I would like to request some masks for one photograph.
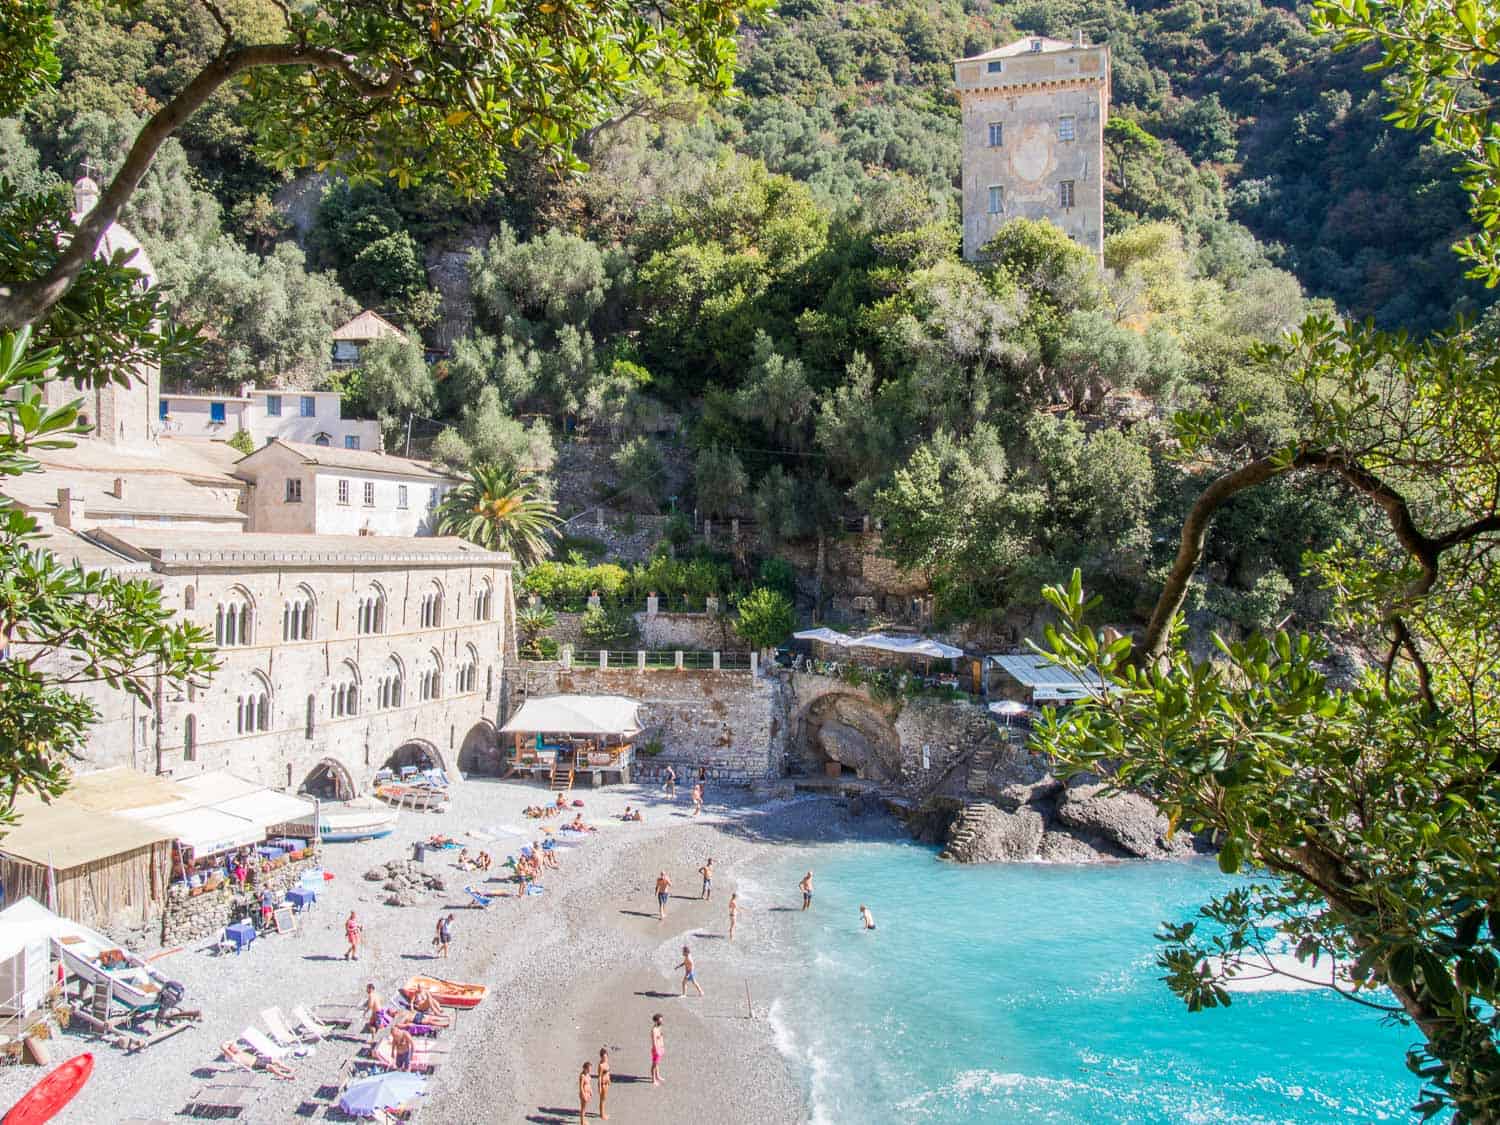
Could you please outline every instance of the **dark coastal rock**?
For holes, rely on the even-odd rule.
[[[1026,861],[1034,858],[1045,831],[1045,821],[1038,811],[1025,807],[1010,812],[988,802],[968,805],[954,822],[948,843],[940,857],[966,863]]]
[[[925,801],[916,809],[907,815],[905,823],[913,838],[923,843],[942,844],[948,840],[950,827],[963,807],[959,800],[946,797],[933,797]]]
[[[1043,836],[1036,853],[1037,860],[1054,863],[1086,863],[1133,858],[1122,849],[1102,837],[1077,835],[1064,831],[1047,831]]]
[[[1188,854],[1194,850],[1194,840],[1186,833],[1170,833],[1167,819],[1159,813],[1147,798],[1132,792],[1109,792],[1104,785],[1086,783],[1070,784],[1058,799],[1056,817],[1059,824],[1075,830],[1082,837],[1096,836],[1116,846],[1131,856],[1150,859],[1167,858]]]

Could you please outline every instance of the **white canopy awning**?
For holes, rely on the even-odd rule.
[[[190,794],[192,800],[200,806],[217,805],[225,801],[264,791],[264,787],[254,782],[239,777],[226,770],[217,770],[176,780],[176,786]]]
[[[501,732],[591,734],[621,734],[634,733],[640,729],[638,714],[639,702],[625,697],[601,695],[557,695],[527,700],[516,714],[501,728]]]
[[[849,636],[827,627],[818,627],[794,633],[793,638],[797,640],[815,641],[842,646],[850,644],[852,640]]]
[[[938,659],[952,659],[963,655],[963,649],[928,638],[907,636],[893,636],[881,633],[872,633],[846,642],[852,647],[866,648],[919,657]]]
[[[246,795],[223,801],[214,806],[217,810],[252,821],[264,830],[276,825],[310,818],[316,813],[316,806],[310,801],[274,790],[262,789]]]
[[[192,848],[196,855],[207,855],[259,843],[265,836],[264,825],[211,808],[201,808],[151,818],[151,825],[169,833],[184,846]]]

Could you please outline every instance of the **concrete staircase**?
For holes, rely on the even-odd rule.
[[[965,799],[969,801],[985,799],[988,776],[994,764],[996,750],[989,746],[976,751],[970,759],[965,784]]]
[[[980,804],[976,801],[970,801],[961,809],[949,828],[948,839],[938,858],[952,860],[965,850],[976,834],[977,829],[971,821],[971,814]]]

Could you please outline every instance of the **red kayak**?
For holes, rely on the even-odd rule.
[[[92,1054],[84,1053],[64,1062],[42,1079],[15,1104],[0,1121],[0,1125],[42,1125],[59,1113],[87,1082],[93,1070],[94,1062]]]

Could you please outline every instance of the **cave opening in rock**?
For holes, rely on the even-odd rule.
[[[824,776],[881,781],[893,780],[900,772],[900,738],[879,706],[863,696],[836,693],[823,696],[811,703],[801,717],[797,741],[799,766],[806,772]]]

